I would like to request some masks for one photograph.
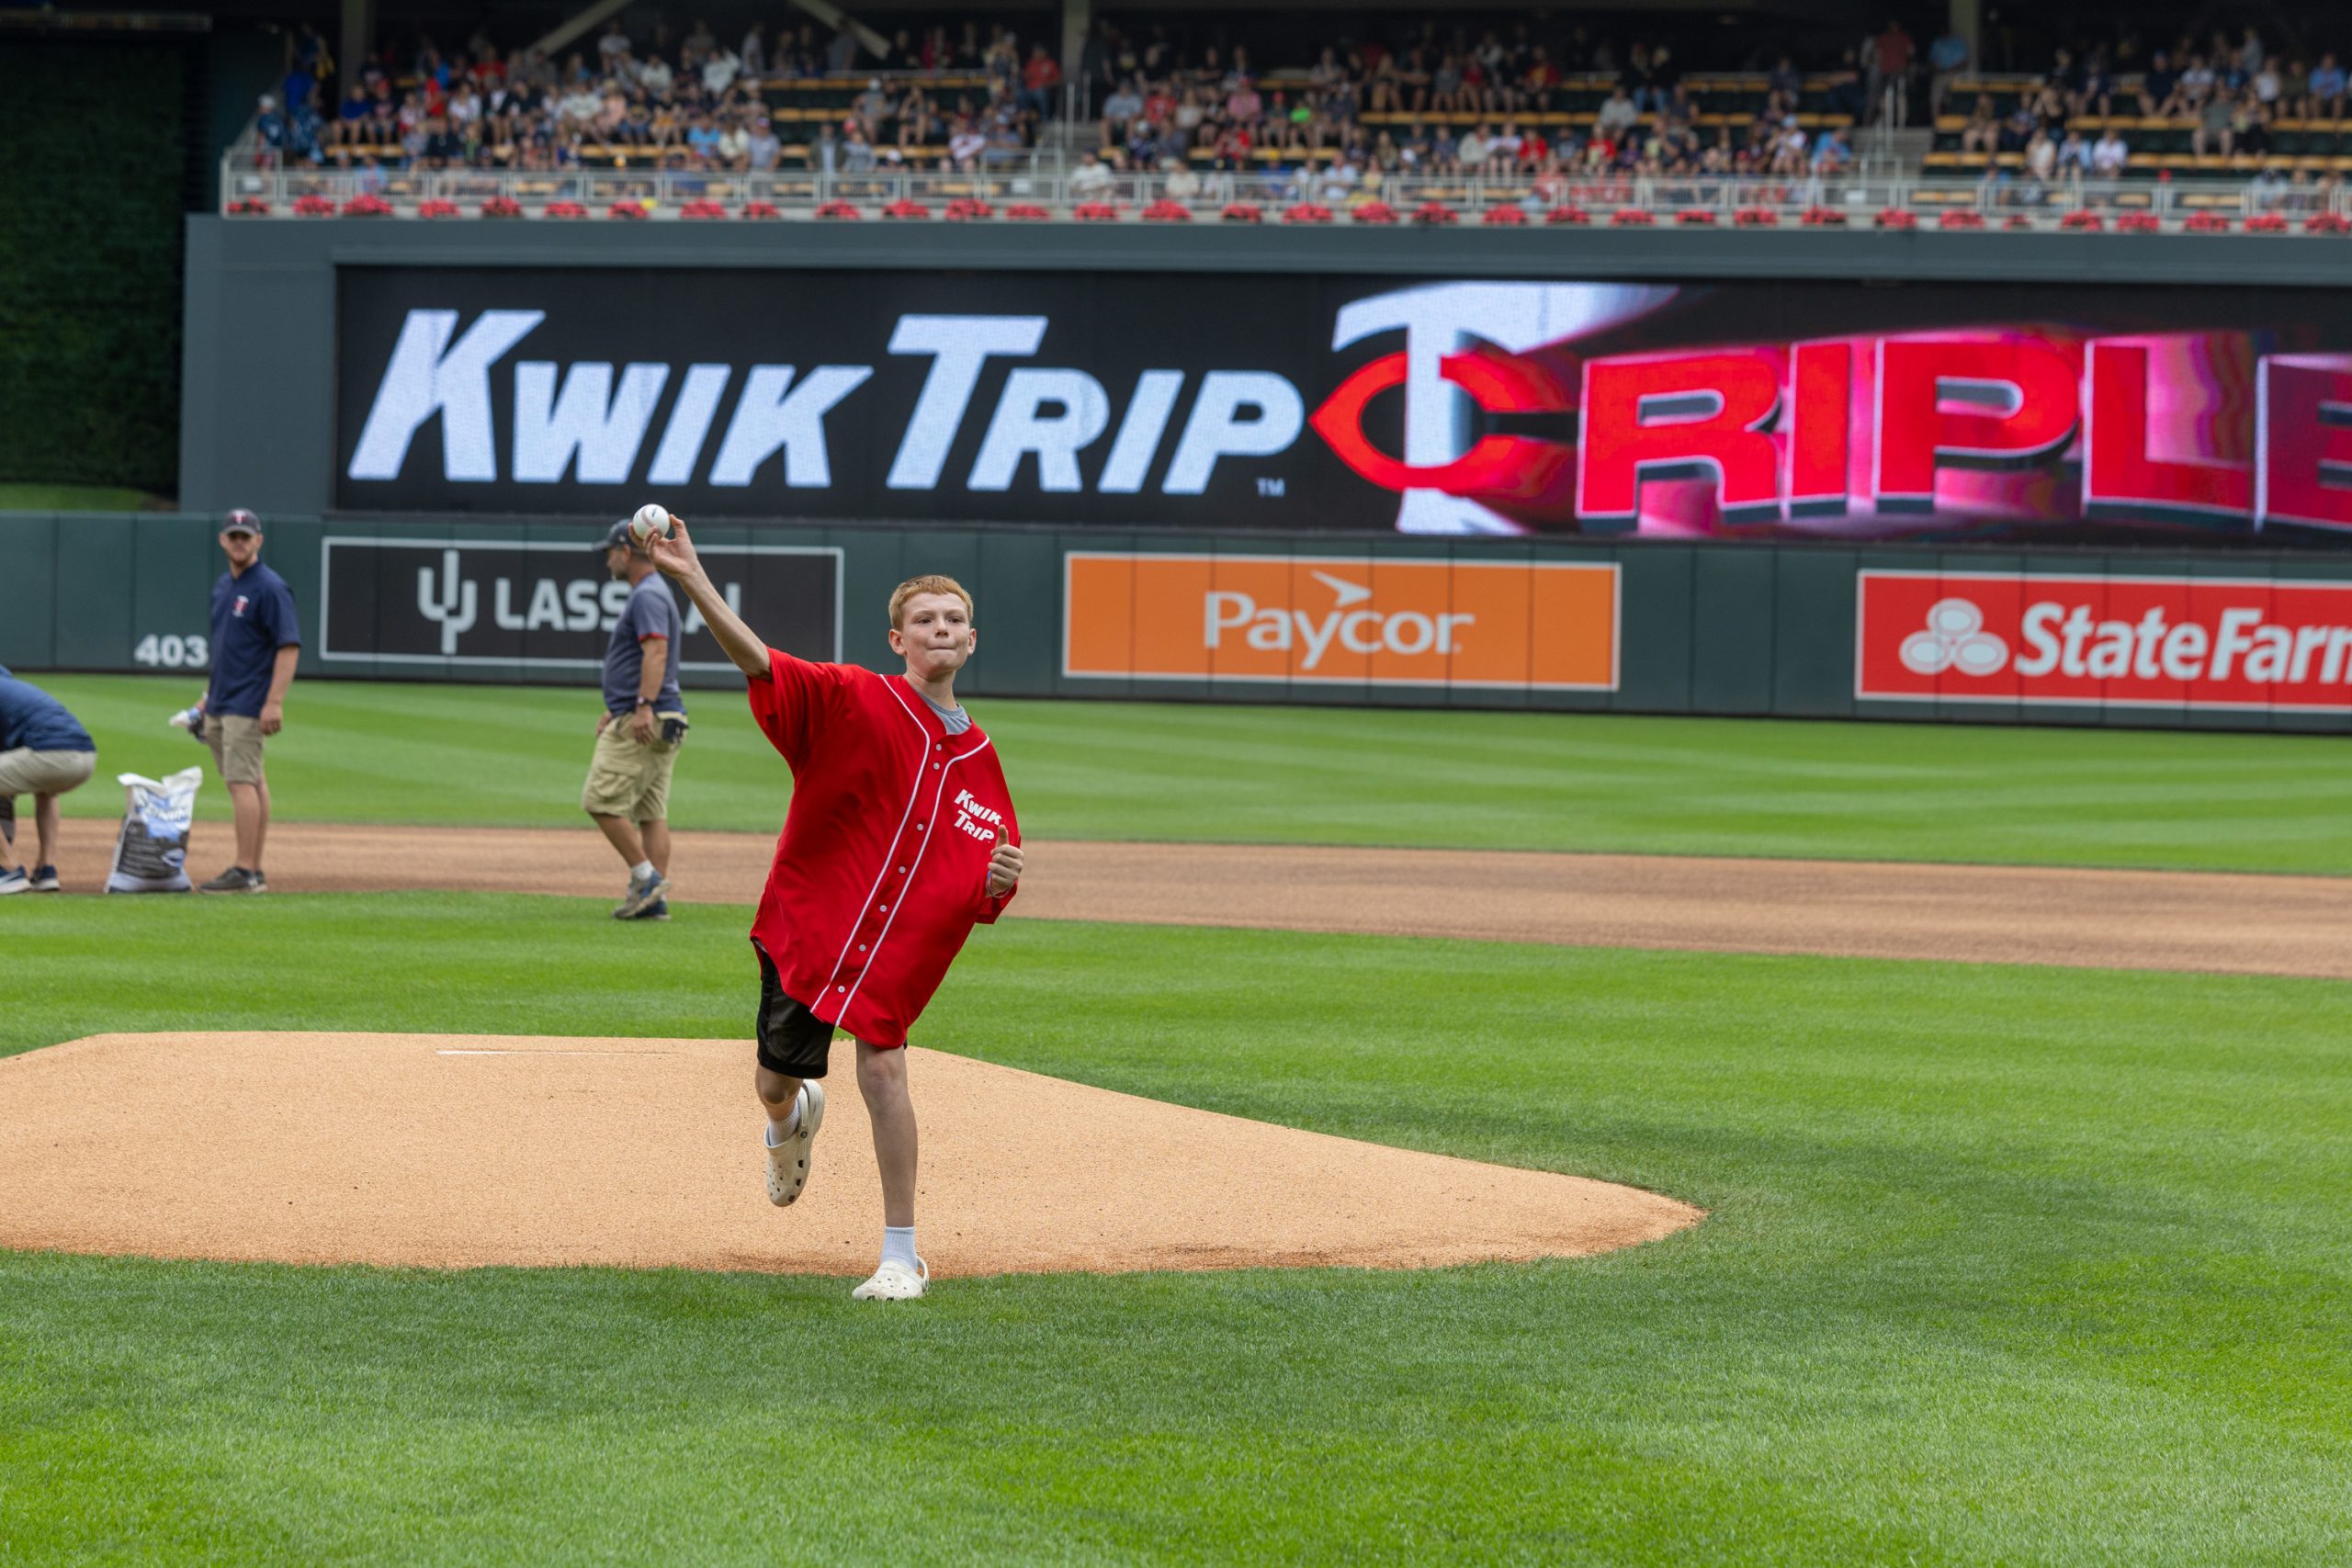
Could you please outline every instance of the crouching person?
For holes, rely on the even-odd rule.
[[[29,865],[17,860],[13,820],[0,846],[0,895],[61,890],[55,858],[60,796],[87,782],[95,772],[95,744],[81,723],[55,698],[0,666],[0,799],[11,803],[17,795],[33,795],[38,856]]]

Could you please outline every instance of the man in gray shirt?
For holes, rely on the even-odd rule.
[[[632,540],[627,519],[614,525],[597,549],[613,579],[631,584],[628,599],[613,627],[603,666],[604,712],[598,722],[596,746],[581,803],[629,868],[628,889],[615,919],[666,920],[671,843],[665,807],[674,761],[688,724],[676,671],[682,623],[675,599],[644,547]]]

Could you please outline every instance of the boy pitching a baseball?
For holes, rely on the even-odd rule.
[[[794,773],[792,801],[751,934],[761,974],[754,1088],[766,1113],[767,1192],[781,1206],[800,1196],[826,1107],[822,1086],[835,1027],[854,1035],[857,1079],[869,1112],[884,1197],[885,1236],[876,1274],[852,1293],[856,1300],[907,1300],[924,1294],[929,1273],[913,1245],[918,1142],[903,1048],[909,1032],[976,922],[994,922],[1015,893],[1023,864],[1017,821],[993,746],[954,699],[954,678],[977,649],[970,595],[949,578],[926,575],[900,584],[889,600],[891,649],[905,660],[904,675],[886,677],[853,665],[810,663],[768,647],[729,607],[700,565],[684,523],[650,542],[655,563],[690,599],[746,679],[752,716]]]

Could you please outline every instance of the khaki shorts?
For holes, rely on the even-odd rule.
[[[204,733],[224,783],[258,784],[264,781],[264,740],[258,717],[235,715],[207,716]]]
[[[95,770],[96,751],[61,750],[39,751],[22,748],[0,753],[0,797],[19,795],[59,795],[87,782]]]
[[[679,744],[656,741],[650,746],[638,742],[630,733],[630,715],[615,716],[598,736],[582,801],[582,808],[593,815],[617,817],[634,822],[666,820],[666,802]]]

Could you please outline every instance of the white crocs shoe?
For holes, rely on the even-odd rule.
[[[820,1128],[824,1113],[824,1095],[820,1084],[805,1080],[800,1090],[800,1114],[795,1132],[780,1145],[769,1144],[766,1148],[767,1190],[771,1202],[779,1206],[791,1205],[800,1194],[809,1173],[813,1141]]]
[[[853,1299],[859,1301],[898,1301],[918,1299],[927,1293],[928,1266],[918,1258],[916,1268],[911,1269],[896,1259],[884,1260],[871,1279],[852,1292]]]

